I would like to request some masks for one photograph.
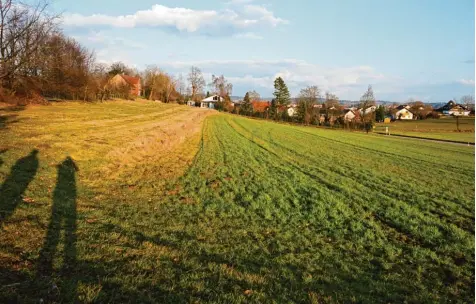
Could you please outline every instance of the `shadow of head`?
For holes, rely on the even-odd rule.
[[[61,169],[73,171],[79,171],[79,168],[74,161],[69,155],[63,162],[56,166],[59,168],[57,169]]]

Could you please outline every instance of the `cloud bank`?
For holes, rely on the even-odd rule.
[[[464,84],[462,85],[474,86],[475,84],[475,80],[471,79],[461,79],[457,81],[459,82],[457,83]]]
[[[188,8],[176,7],[168,7],[163,5],[155,4],[150,9],[144,10],[140,10],[128,15],[121,15],[115,16],[103,14],[82,15],[80,14],[65,14],[63,21],[64,25],[70,27],[80,27],[105,26],[121,28],[151,27],[172,29],[180,33],[218,35],[235,34],[241,32],[245,34],[253,30],[263,27],[276,27],[283,24],[288,24],[287,20],[275,16],[273,12],[264,7],[259,5],[247,4],[240,8],[217,10],[196,10]]]
[[[285,81],[293,95],[297,95],[302,88],[309,85],[318,85],[322,91],[329,91],[338,94],[341,98],[358,99],[366,89],[369,84],[378,85],[381,89],[385,86],[390,88],[390,84],[397,82],[401,78],[385,75],[370,66],[338,67],[325,67],[307,62],[303,60],[291,59],[281,60],[213,60],[164,62],[158,65],[173,73],[187,73],[192,65],[200,68],[206,77],[212,74],[224,74],[226,78],[230,80],[238,90],[248,90],[255,89],[267,96],[271,96],[274,80],[278,76],[282,77]]]

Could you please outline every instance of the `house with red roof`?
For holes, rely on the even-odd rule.
[[[267,111],[268,110],[270,106],[270,102],[268,101],[252,101],[251,103],[253,108],[253,112],[263,113]]]
[[[129,86],[130,88],[130,95],[135,96],[140,96],[142,91],[141,84],[141,78],[139,77],[135,77],[123,74],[116,74],[111,80],[110,78],[109,85],[110,85],[114,87]]]

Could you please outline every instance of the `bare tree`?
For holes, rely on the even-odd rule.
[[[248,91],[250,101],[252,102],[255,101],[259,101],[261,98],[259,93],[254,90],[249,92]]]
[[[465,106],[467,110],[471,110],[474,107],[475,103],[475,99],[473,95],[464,95],[466,96],[462,96],[460,102]]]
[[[298,117],[303,123],[307,125],[310,123],[314,109],[314,105],[317,104],[318,100],[320,96],[320,89],[316,86],[308,86],[300,91],[299,97],[298,108]]]
[[[165,74],[164,75],[164,94],[165,98],[164,99],[166,103],[169,103],[171,100],[171,96],[176,90],[177,79],[171,75]]]
[[[230,97],[232,93],[233,85],[227,81],[223,75],[219,76],[212,75],[212,81],[211,85],[213,90],[213,93],[218,95],[224,98]]]
[[[186,85],[182,74],[179,74],[177,78],[176,79],[176,84],[175,89],[180,95],[182,99],[183,97],[183,96],[186,92]]]
[[[29,5],[13,0],[2,0],[0,4],[0,81],[3,87],[7,87],[12,88],[15,80],[19,77],[18,72],[30,63],[30,61],[37,54],[39,49],[44,43],[49,36],[56,28],[56,21],[58,17],[55,15],[50,15],[46,13],[48,2],[39,2],[35,5]]]
[[[39,76],[32,76],[28,78],[38,78],[38,82],[42,85],[40,90],[43,95],[67,99],[81,99],[86,100],[93,99],[90,95],[94,90],[90,81],[91,74],[94,68],[94,54],[89,51],[73,39],[66,36],[60,33],[55,33],[54,35],[50,35],[45,43],[41,48],[42,60],[36,63],[32,69],[37,69],[40,71]],[[34,73],[29,72],[30,75]]]
[[[367,90],[361,97],[359,106],[361,110],[361,114],[363,123],[364,123],[364,128],[367,132],[368,134],[369,128],[367,121],[369,115],[368,111],[367,111],[370,107],[375,106],[376,102],[374,95],[372,86],[370,85],[369,85]]]
[[[326,91],[325,104],[324,102],[325,118],[326,122],[330,122],[331,118],[332,115],[340,110],[339,98],[335,95],[331,93],[327,92]]]
[[[111,64],[109,68],[109,72],[108,72],[110,76],[114,76],[118,74],[122,74],[131,75],[138,73],[133,69],[127,66],[125,63],[119,61]]]
[[[148,65],[144,73],[145,83],[145,88],[148,93],[148,99],[154,100],[155,99],[159,99],[162,101],[167,103],[171,101],[172,96],[176,94],[177,79],[173,76],[169,75],[161,70],[155,65]]]
[[[157,86],[158,86],[160,70],[157,65],[150,65],[148,66],[147,66],[144,72],[144,79],[145,89],[148,93],[147,99],[152,100],[155,96],[156,91],[158,90]]]
[[[192,101],[196,99],[197,95],[202,93],[206,83],[203,77],[201,70],[197,67],[192,66],[190,71],[188,75],[188,80],[191,87],[191,95]]]
[[[110,93],[108,89],[107,84],[109,79],[108,70],[108,66],[105,64],[99,63],[94,65],[91,74],[92,81],[96,90],[97,96],[98,97],[100,101],[104,101],[105,99],[109,99],[109,95]]]

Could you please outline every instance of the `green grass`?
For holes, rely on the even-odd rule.
[[[461,117],[459,124],[460,131],[457,130],[456,119],[453,117],[443,117],[439,119],[416,120],[408,121],[396,121],[389,124],[379,123],[378,122],[376,131],[381,132],[385,132],[385,127],[388,127],[391,134],[433,139],[457,141],[468,143],[466,142],[475,143],[474,125],[475,125],[474,117]]]
[[[146,103],[138,104],[122,102],[91,105],[69,104],[2,112],[3,126],[0,130],[0,209],[4,210],[0,233],[0,302],[37,302],[41,298],[48,302],[78,302],[235,303],[333,303],[472,302],[474,296],[474,147],[284,125],[221,114],[195,120],[194,126],[204,126],[191,133],[193,116],[211,112],[182,107]]]

